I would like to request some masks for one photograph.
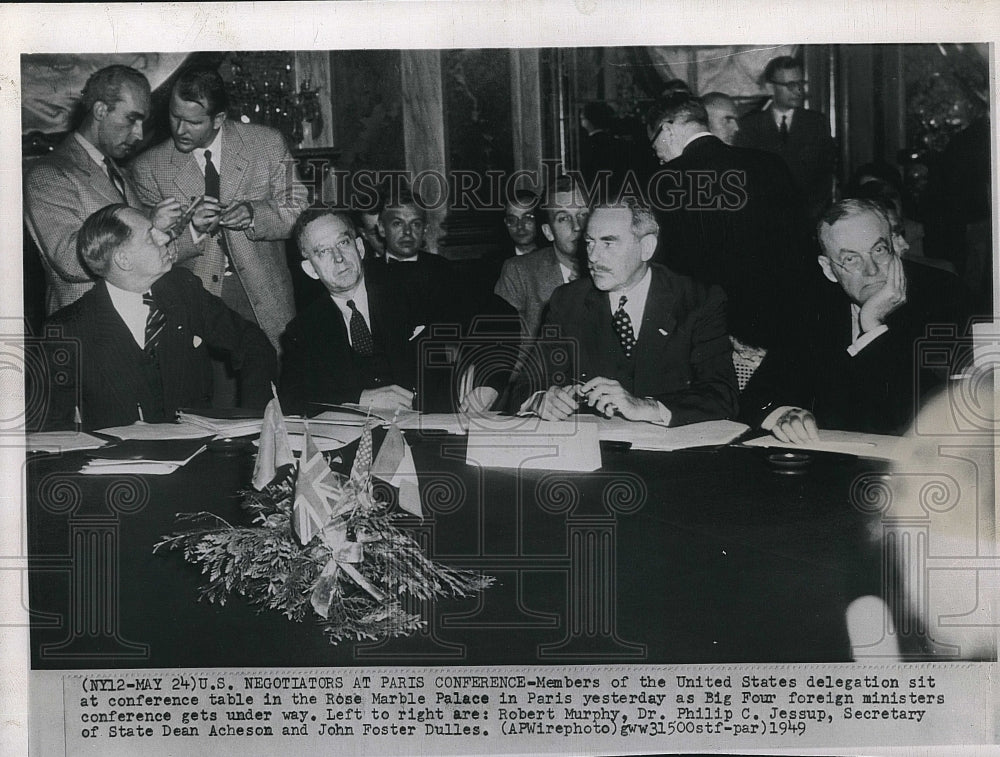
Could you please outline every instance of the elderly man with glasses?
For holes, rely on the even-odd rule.
[[[802,61],[792,57],[783,56],[770,60],[762,74],[763,86],[771,98],[763,110],[747,114],[740,122],[736,142],[739,146],[755,148],[774,153],[784,159],[805,199],[807,215],[814,222],[830,202],[831,196],[835,153],[828,118],[825,114],[804,108],[807,91]]]
[[[807,332],[794,343],[771,349],[741,398],[742,419],[771,432],[783,442],[804,443],[817,438],[818,427],[886,434],[903,434],[928,395],[942,386],[954,365],[938,358],[954,348],[968,321],[968,297],[955,275],[902,260],[894,246],[891,225],[883,209],[872,201],[851,199],[834,204],[817,225],[820,251],[817,261],[825,282],[807,293],[809,303],[799,313]]]

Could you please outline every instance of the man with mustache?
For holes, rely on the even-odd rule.
[[[77,234],[88,216],[108,204],[125,203],[150,215],[153,225],[163,232],[181,216],[181,204],[169,197],[145,210],[129,170],[120,163],[130,156],[143,138],[143,129],[150,110],[150,86],[145,76],[134,68],[113,64],[95,72],[87,80],[82,94],[83,122],[54,151],[31,164],[24,181],[24,210],[27,226],[41,253],[47,283],[46,310],[48,314],[73,302],[94,286],[94,279],[77,256]]]
[[[658,225],[649,208],[633,197],[618,202],[598,204],[588,219],[585,236],[590,279],[580,279],[556,289],[551,298],[539,343],[549,388],[540,390],[522,405],[522,411],[531,410],[546,420],[562,420],[584,406],[606,416],[619,415],[627,420],[656,422],[671,426],[732,417],[736,412],[737,391],[730,344],[726,329],[725,296],[719,287],[701,284],[650,261],[657,247]],[[574,363],[578,375],[567,375],[566,340],[571,342],[569,362]],[[558,331],[561,339],[548,338],[549,326]]]
[[[95,286],[72,304],[56,312],[46,324],[46,348],[69,381],[50,381],[46,388],[50,402],[44,424],[47,428],[71,428],[75,420],[88,430],[135,423],[173,421],[178,408],[208,408],[211,398],[211,367],[209,347],[227,353],[239,373],[244,407],[260,410],[268,401],[277,372],[275,351],[259,328],[237,315],[218,298],[206,292],[190,270],[173,267],[175,256],[166,246],[167,236],[139,211],[119,203],[102,208],[87,219],[77,235],[79,257],[98,280]],[[68,339],[78,344],[79,365],[66,366],[52,351],[64,349]]]
[[[952,330],[938,337],[942,349],[951,349],[962,335],[968,319],[968,299],[955,275],[901,260],[888,216],[880,206],[871,200],[849,199],[834,204],[821,219],[817,229],[821,252],[817,260],[825,280],[822,286],[808,289],[808,302],[800,307],[800,316],[808,331],[802,338],[771,350],[741,397],[744,421],[772,432],[779,440],[801,444],[816,439],[818,427],[884,434],[902,434],[913,420],[921,402],[947,380],[950,366],[920,359],[919,342],[930,345],[934,338],[926,332],[930,325]]]

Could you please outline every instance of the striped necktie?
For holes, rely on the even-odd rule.
[[[143,294],[143,302],[149,309],[146,322],[144,351],[147,355],[154,356],[157,347],[164,328],[166,319],[164,312],[157,307],[151,292],[147,292]]]
[[[124,181],[114,162],[109,156],[104,156],[104,162],[109,178],[120,195],[123,203],[128,203],[126,195]]]

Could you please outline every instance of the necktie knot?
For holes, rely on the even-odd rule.
[[[212,159],[212,154],[211,150],[207,149],[206,149],[204,154],[206,162],[206,163],[210,163]]]
[[[149,307],[153,307],[155,303],[151,291],[148,291],[142,294],[142,300],[143,304]]]
[[[628,299],[626,295],[622,295],[619,300],[618,309],[620,309],[624,308],[625,304],[627,303]]]

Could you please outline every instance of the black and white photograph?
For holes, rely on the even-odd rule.
[[[922,2],[848,7],[631,2],[378,2],[2,6],[3,275],[3,647],[13,691],[0,744],[35,755],[507,754],[828,753],[988,753],[997,744],[996,374],[1000,353],[996,260],[996,3],[960,3],[952,14]]]

